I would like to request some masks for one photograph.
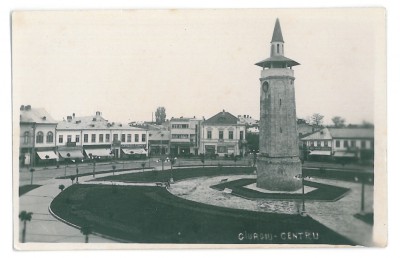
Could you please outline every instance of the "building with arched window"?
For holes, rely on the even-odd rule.
[[[38,131],[36,134],[36,143],[40,144],[38,143],[43,143],[43,137],[44,139],[43,134],[43,132],[42,131]]]
[[[55,152],[56,148],[54,137],[56,130],[57,122],[51,117],[47,111],[41,108],[33,108],[29,105],[20,107],[20,156],[20,164],[27,166],[35,166],[36,164],[55,163],[58,158]]]
[[[52,131],[48,131],[50,132],[47,132],[46,141],[46,143],[53,143],[54,139],[53,140],[54,136],[54,135]]]

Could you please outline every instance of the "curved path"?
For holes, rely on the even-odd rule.
[[[33,212],[32,221],[27,223],[27,231],[26,242],[59,243],[82,243],[85,239],[78,229],[68,225],[54,218],[48,210],[50,204],[54,197],[60,193],[58,185],[63,184],[67,187],[71,185],[71,180],[67,179],[52,179],[41,182],[44,185],[35,189],[20,197],[20,210],[24,210]],[[354,218],[353,215],[359,212],[360,184],[333,180],[319,179],[318,182],[346,187],[353,190],[348,195],[336,202],[306,202],[306,209],[308,215],[322,224],[344,236],[362,245],[369,246],[371,245],[372,226]],[[255,175],[246,175],[244,176],[221,176],[210,178],[194,178],[180,181],[172,184],[169,191],[179,197],[199,202],[226,207],[253,210],[263,212],[272,212],[277,210],[284,213],[293,213],[297,212],[299,203],[289,202],[281,203],[278,208],[266,200],[248,200],[209,188],[210,185],[218,184],[223,179],[227,179],[232,180],[246,177],[251,178]],[[93,182],[87,182],[94,178],[90,176],[79,177],[80,183],[87,184],[112,184],[137,185],[138,183],[128,183],[101,181]],[[100,236],[90,235],[90,243],[112,243],[116,241]],[[366,197],[373,195],[373,186],[366,186]],[[372,199],[366,198],[366,210],[372,210]],[[97,178],[113,175],[110,173],[96,175]],[[123,172],[116,172],[115,174],[131,173],[135,171],[125,171]],[[155,185],[155,183],[139,183],[142,185]],[[22,231],[22,222],[18,228]]]
[[[71,185],[71,179],[49,179],[38,182],[34,182],[43,185],[19,197],[19,205],[20,211],[25,210],[33,213],[31,222],[27,222],[26,242],[37,243],[84,243],[84,236],[81,234],[79,229],[69,225],[53,217],[49,210],[50,202],[61,192],[58,188],[61,183],[67,187]],[[89,242],[94,243],[114,243],[118,241],[102,236],[92,234],[89,238]],[[80,183],[93,179],[93,176],[84,176],[79,178]],[[19,242],[21,242],[21,232],[23,227],[23,223],[19,221]],[[98,178],[112,175],[112,172],[108,173],[95,175]],[[115,172],[116,175],[125,173],[140,172],[137,170],[133,171]]]

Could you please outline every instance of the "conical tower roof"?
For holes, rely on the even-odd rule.
[[[276,20],[274,29],[272,38],[271,42],[281,42],[285,43],[284,42],[281,29],[279,19],[277,18]]]

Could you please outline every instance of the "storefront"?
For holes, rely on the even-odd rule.
[[[127,145],[121,145],[121,157],[125,159],[144,159],[148,156],[148,152],[145,144],[131,144]]]

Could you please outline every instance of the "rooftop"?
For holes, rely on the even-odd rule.
[[[257,63],[255,65],[265,68],[266,67],[271,68],[272,66],[272,64],[282,64],[282,66],[292,67],[293,66],[300,65],[300,63],[281,55],[275,55],[277,56],[272,56]]]
[[[208,125],[227,125],[238,124],[239,120],[238,118],[230,113],[223,110],[223,111],[218,113],[210,118],[206,120],[205,120],[203,124]]]
[[[329,128],[329,130],[333,138],[374,138],[374,128]]]
[[[370,138],[374,138],[374,129],[372,128],[325,128],[319,131],[302,138],[301,140],[319,140],[336,139],[341,138],[343,139],[348,138],[355,139]]]
[[[75,115],[71,116],[67,116],[67,119],[59,122],[56,129],[63,130],[71,130],[92,129],[106,129],[104,130],[110,129],[133,130],[143,130],[143,129],[136,127],[129,126],[128,124],[117,123],[115,122],[110,122],[102,117],[100,112],[96,112],[96,115],[92,116],[86,116],[76,117]]]
[[[21,106],[20,111],[20,122],[23,123],[28,123],[49,124],[57,124],[57,121],[53,119],[50,115],[45,109],[41,108],[33,108],[29,105],[25,106]]]

